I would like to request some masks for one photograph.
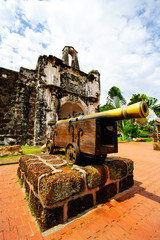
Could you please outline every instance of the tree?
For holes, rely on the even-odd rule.
[[[147,102],[147,98],[146,94],[140,94],[142,95],[138,94],[133,94],[131,99],[130,100],[129,104],[127,105],[130,105],[141,101],[145,101],[146,100]]]
[[[109,90],[108,94],[106,104],[100,107],[100,112],[102,111],[111,110],[116,108],[120,108],[121,106],[126,104],[126,100],[125,99],[122,95],[120,89],[115,86],[114,86]]]
[[[108,95],[111,101],[112,105],[116,108],[121,107],[121,106],[126,104],[126,100],[125,99],[122,95],[120,89],[115,86],[114,86],[109,90]]]
[[[149,108],[153,110],[158,117],[160,117],[160,104],[156,104],[158,105],[155,104],[159,101],[155,98],[149,97],[148,96],[147,103]]]
[[[100,107],[100,112],[114,109],[114,105],[113,107],[112,102],[110,98],[108,96],[107,99],[106,104]]]
[[[156,105],[153,107],[153,109],[156,115],[160,118],[160,104]]]
[[[158,100],[155,98],[151,97],[147,97],[146,94],[133,94],[128,105],[129,105],[142,101],[146,101],[149,108],[153,110],[158,117],[160,117],[160,104],[157,104],[156,106],[156,104]]]

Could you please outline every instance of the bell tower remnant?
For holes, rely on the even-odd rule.
[[[69,55],[71,55],[72,59],[71,63],[71,67],[76,68],[74,69],[80,70],[78,59],[78,53],[73,47],[69,46],[65,46],[62,51],[62,62],[63,60],[64,64],[69,65]]]

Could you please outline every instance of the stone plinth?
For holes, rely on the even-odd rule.
[[[23,155],[19,161],[18,176],[21,180],[26,191],[29,195],[29,202],[30,206],[35,213],[38,222],[42,231],[44,231],[54,226],[65,222],[69,219],[99,203],[103,203],[114,197],[118,193],[130,188],[134,184],[133,177],[133,163],[131,160],[122,158],[107,158],[103,164],[95,164],[84,166],[73,165],[72,168],[67,165],[66,160],[59,155],[51,155],[40,154],[36,155]]]

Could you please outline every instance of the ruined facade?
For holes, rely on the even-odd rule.
[[[100,75],[98,71],[94,70],[90,71],[88,74],[80,71],[77,52],[73,47],[67,46],[62,50],[62,60],[54,56],[40,56],[35,70],[31,70],[21,67],[19,72],[14,71],[2,68],[0,68],[0,145],[25,144],[35,144],[33,145],[43,144],[50,136],[51,130],[57,120],[93,113],[98,111],[100,96]],[[69,66],[69,56],[71,56],[71,66]]]

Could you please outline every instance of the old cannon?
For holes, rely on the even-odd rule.
[[[53,153],[54,149],[61,148],[65,148],[66,152],[66,158],[69,165],[77,164],[80,159],[80,155],[94,156],[94,158],[105,159],[107,153],[114,153],[118,152],[117,133],[117,126],[116,121],[128,119],[140,118],[144,118],[148,116],[148,107],[146,102],[140,102],[132,105],[116,109],[92,114],[79,116],[79,117],[62,120],[57,121],[55,128],[53,129],[53,133],[50,140],[48,140],[46,145],[49,153]]]

